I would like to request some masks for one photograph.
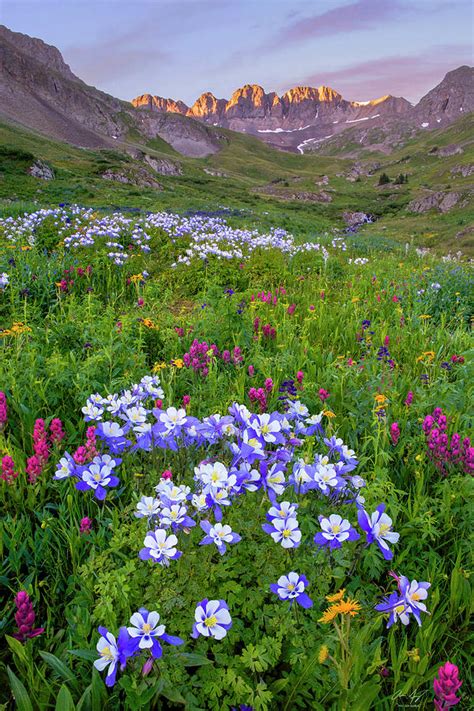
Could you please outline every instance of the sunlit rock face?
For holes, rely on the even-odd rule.
[[[329,87],[296,86],[279,95],[275,92],[267,93],[263,87],[257,84],[246,84],[234,91],[230,99],[218,98],[210,92],[203,93],[190,108],[182,102],[148,94],[138,97],[131,102],[135,108],[172,113],[180,113],[212,125],[252,134],[278,147],[295,150],[308,139],[313,140],[340,132],[357,121],[367,121],[374,125],[386,116],[401,115],[412,107],[405,99],[387,95],[372,101],[358,102],[345,100],[340,93]]]

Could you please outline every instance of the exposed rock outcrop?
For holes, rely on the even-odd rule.
[[[28,170],[28,174],[33,177],[48,181],[53,180],[55,176],[53,169],[44,162],[37,159],[33,164]]]
[[[143,160],[147,163],[152,167],[154,171],[162,175],[173,176],[177,176],[182,175],[182,168],[180,164],[167,159],[158,159],[151,156],[144,154]]]
[[[342,214],[343,219],[347,226],[352,228],[372,221],[369,215],[365,213],[360,211],[352,212],[347,211]]]
[[[438,191],[426,196],[411,201],[407,207],[408,211],[415,213],[425,213],[432,209],[436,209],[443,213],[447,212],[457,204],[461,198],[461,194],[456,192],[445,193],[445,192]]]
[[[474,174],[474,164],[468,164],[464,165],[460,165],[453,167],[450,171],[452,175],[460,175],[463,177],[469,177]]]
[[[163,186],[157,181],[145,170],[124,171],[108,169],[101,176],[102,179],[140,187],[151,188],[159,190],[163,190]]]
[[[229,177],[228,174],[222,171],[217,170],[213,169],[203,168],[203,172],[214,177],[218,177],[227,178]]]
[[[449,157],[455,155],[463,154],[463,150],[461,146],[454,144],[449,145],[441,148],[437,150],[437,155],[441,157]]]

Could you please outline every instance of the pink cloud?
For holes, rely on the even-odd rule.
[[[304,39],[335,35],[342,33],[374,28],[382,21],[386,21],[397,14],[400,8],[398,0],[356,0],[356,2],[343,5],[319,14],[297,20],[289,24],[280,30],[278,34],[278,40],[287,42],[298,42]],[[274,37],[272,44],[276,41]]]
[[[387,94],[404,97],[412,101],[416,101],[429,90],[439,83],[447,72],[461,65],[470,63],[471,49],[469,45],[449,46],[435,46],[423,54],[410,56],[389,56],[345,66],[337,70],[329,71],[324,70],[303,77],[300,83],[305,85],[316,86],[323,84],[328,85],[339,91],[348,100],[368,100]],[[290,88],[286,85],[282,90]]]

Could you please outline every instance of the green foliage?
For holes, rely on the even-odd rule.
[[[378,183],[379,186],[385,185],[390,183],[391,181],[388,175],[384,172],[380,175]]]
[[[8,403],[8,424],[0,434],[0,456],[11,455],[21,475],[10,485],[0,482],[3,617],[0,626],[6,642],[0,656],[0,704],[21,709],[210,709],[219,711],[246,703],[259,710],[292,709],[387,711],[412,703],[421,709],[432,707],[432,681],[438,667],[448,659],[460,666],[463,699],[469,698],[469,622],[473,589],[469,571],[472,480],[457,470],[443,478],[428,457],[420,423],[438,405],[447,413],[450,430],[468,435],[472,380],[469,322],[472,311],[472,277],[463,263],[444,263],[403,249],[397,240],[360,234],[348,239],[348,250],[327,259],[303,254],[291,261],[279,252],[258,252],[242,267],[237,260],[194,262],[188,267],[170,267],[187,243],[179,239],[172,246],[157,229],[150,256],[135,256],[123,270],[112,265],[100,251],[78,251],[72,256],[59,244],[53,223],[47,221],[38,233],[35,249],[25,250],[0,241],[0,271],[10,274],[10,284],[1,294],[0,382]],[[305,378],[298,395],[312,413],[320,412],[319,388],[330,391],[325,427],[357,452],[368,511],[384,500],[400,537],[393,565],[399,573],[432,583],[422,627],[385,629],[384,618],[372,609],[394,586],[378,550],[318,552],[310,541],[318,529],[318,515],[330,513],[325,498],[301,498],[299,517],[307,542],[288,554],[260,531],[269,502],[259,494],[233,505],[224,518],[243,539],[223,556],[199,544],[200,530],[181,535],[182,558],[165,569],[137,558],[147,526],[132,515],[139,497],[152,491],[163,469],[171,468],[178,482],[192,483],[192,463],[187,451],[126,454],[120,469],[121,486],[102,504],[75,489],[72,482],[52,481],[55,466],[65,447],[71,452],[85,440],[81,409],[90,393],[117,392],[149,373],[157,363],[167,402],[178,406],[185,394],[191,395],[190,413],[198,417],[224,411],[235,400],[251,406],[247,391],[271,377],[276,385],[269,397],[269,410],[280,407],[278,387],[302,369]],[[186,640],[185,648],[167,648],[148,676],[142,676],[139,660],[131,660],[111,691],[93,667],[98,624],[116,632],[140,606],[158,610],[169,632]],[[56,447],[38,482],[30,484],[25,473],[26,459],[33,454],[32,433],[36,418],[62,418],[68,442]],[[234,625],[223,641],[189,640],[195,603],[205,597],[226,599],[232,612]],[[212,361],[207,379],[178,364],[194,338],[216,344],[220,351],[242,348],[243,364]],[[269,591],[269,584],[293,569],[309,577],[313,609],[289,608]],[[343,644],[334,625],[320,623],[326,596],[342,588],[361,603],[361,610],[344,629]],[[14,594],[21,588],[30,594],[43,634],[22,644],[14,638]],[[297,212],[290,217],[301,240],[316,239],[315,229]],[[255,334],[255,318],[277,329],[274,340]],[[275,303],[262,301],[255,295],[285,287]],[[94,520],[91,534],[81,536],[78,525],[85,515]],[[74,284],[64,292],[56,284],[73,268]],[[402,435],[395,447],[390,440],[390,425],[397,421]],[[234,225],[250,226],[255,216],[233,214]],[[375,395],[387,397],[383,414],[377,415]],[[307,438],[305,456],[314,455],[315,439]],[[129,279],[145,270],[151,275],[146,281]],[[347,262],[363,253],[369,264]],[[454,353],[465,360],[445,368]],[[392,363],[378,351],[386,342]],[[414,392],[412,407],[404,405],[408,390]],[[27,330],[11,332],[11,326],[21,321]],[[264,161],[266,147],[256,152],[256,161]],[[83,277],[76,270],[92,267]]]

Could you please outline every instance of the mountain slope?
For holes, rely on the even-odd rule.
[[[235,91],[229,100],[216,98],[210,91],[202,94],[190,108],[184,102],[146,94],[132,99],[132,105],[140,111],[144,109],[159,112],[167,111],[195,118],[206,123],[254,135],[277,147],[294,150],[308,139],[323,139],[329,132],[338,133],[354,122],[365,121],[380,123],[384,118],[403,115],[411,109],[410,103],[404,99],[387,95],[369,102],[351,102],[346,100],[337,92],[326,86],[315,87],[297,86],[280,96],[274,92],[268,93],[259,85],[247,84]]]
[[[139,110],[169,111],[196,118],[203,122],[254,135],[277,147],[304,152],[350,129],[355,141],[367,145],[373,137],[377,148],[390,150],[390,145],[413,135],[416,130],[423,128],[435,128],[440,124],[446,126],[458,118],[460,113],[468,113],[474,111],[474,69],[464,66],[447,74],[441,83],[433,89],[414,107],[404,98],[387,95],[367,102],[347,101],[337,91],[325,86],[318,87],[298,86],[279,96],[274,92],[268,93],[259,85],[247,84],[237,89],[229,100],[216,98],[210,91],[202,94],[190,108],[183,102],[146,94],[132,99],[132,105]]]
[[[73,74],[57,49],[37,39],[13,32],[0,25],[0,117],[13,121],[46,135],[80,146],[89,148],[114,147],[121,143],[126,144],[131,132],[142,143],[159,136],[180,152],[196,156],[206,156],[220,149],[220,137],[218,132],[196,121],[185,118],[178,122],[165,113],[155,114],[146,111],[138,115],[129,103],[117,99],[86,84]]]

